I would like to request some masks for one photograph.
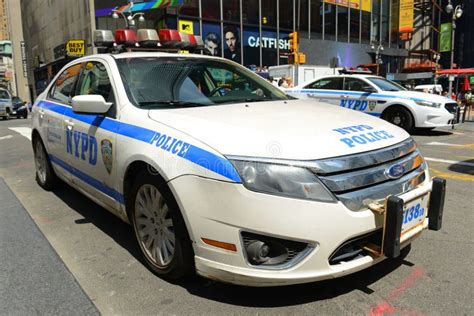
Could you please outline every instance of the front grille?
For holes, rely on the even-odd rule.
[[[326,186],[336,197],[340,201],[353,211],[358,211],[366,208],[370,203],[383,200],[390,195],[397,195],[410,191],[426,180],[425,165],[423,159],[418,150],[415,143],[411,138],[401,143],[379,150],[353,155],[330,159],[321,160],[313,162],[311,169],[318,175],[320,179]],[[397,164],[404,166],[404,171],[399,178],[394,179],[386,172],[390,167]]]
[[[450,103],[446,103],[445,105],[445,108],[448,112],[452,114],[456,114],[457,112],[458,104],[454,102]]]

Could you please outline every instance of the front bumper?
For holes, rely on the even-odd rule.
[[[419,106],[417,105],[415,112],[416,127],[423,128],[448,127],[458,123],[456,115],[447,111],[444,107],[444,105],[440,108],[434,108]]]
[[[186,221],[195,252],[195,261],[197,273],[203,276],[220,281],[249,286],[272,286],[304,283],[344,276],[367,268],[386,258],[385,255],[368,254],[356,259],[331,265],[328,258],[348,240],[384,228],[384,215],[368,210],[356,212],[350,211],[341,203],[324,203],[280,197],[249,191],[240,184],[222,182],[191,176],[183,176],[170,181],[170,186],[174,192]],[[312,249],[307,256],[294,265],[283,269],[265,269],[253,266],[247,262],[241,238],[242,231],[307,243]],[[202,238],[236,245],[236,251],[229,251],[206,244]],[[411,197],[421,195],[432,190],[432,182],[426,181],[417,188],[409,192]],[[430,225],[427,217],[413,234],[398,246],[398,250],[409,244],[414,237],[418,236],[420,231]]]

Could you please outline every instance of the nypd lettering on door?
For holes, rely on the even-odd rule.
[[[67,153],[76,158],[81,160],[86,161],[91,165],[96,165],[97,161],[98,147],[97,141],[95,137],[78,131],[71,131],[67,130],[66,133],[66,149]]]

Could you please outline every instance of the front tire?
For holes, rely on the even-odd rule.
[[[146,263],[155,273],[166,278],[173,279],[178,279],[190,275],[194,273],[194,254],[192,249],[191,242],[184,221],[177,204],[171,192],[164,181],[157,177],[152,175],[147,172],[141,172],[136,178],[131,190],[130,213],[130,220],[139,246]]]
[[[35,137],[34,142],[34,155],[36,171],[36,180],[39,185],[44,189],[48,191],[54,189],[59,181],[51,165],[51,163],[43,143],[40,137]]]
[[[414,120],[410,112],[406,108],[399,106],[390,108],[383,114],[382,118],[387,121],[399,127],[404,129],[405,131],[409,132],[413,131],[414,127]]]

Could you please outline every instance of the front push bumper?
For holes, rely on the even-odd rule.
[[[365,269],[387,258],[398,257],[401,249],[407,246],[426,228],[437,230],[441,228],[444,203],[445,181],[441,179],[428,180],[415,189],[397,197],[388,197],[384,205],[358,212],[349,211],[342,203],[322,203],[278,197],[249,191],[240,184],[227,183],[191,176],[183,176],[171,181],[170,185],[181,209],[193,244],[196,270],[199,275],[219,281],[248,286],[278,286],[311,282],[340,277]],[[252,265],[246,260],[245,249],[242,240],[242,232],[248,232],[308,243],[313,250],[305,257],[294,265],[280,269],[268,269]],[[383,229],[383,241],[378,245],[364,244],[365,255],[335,264],[329,262],[331,256],[350,240]],[[428,213],[416,226],[411,227],[402,234],[402,212],[405,204],[425,196]],[[203,243],[203,238],[236,245],[236,250],[232,252]]]

